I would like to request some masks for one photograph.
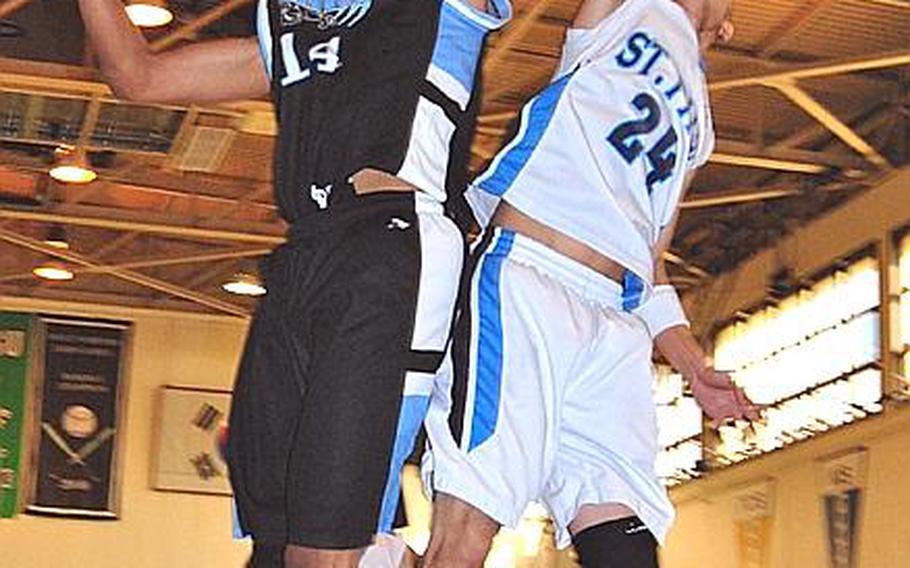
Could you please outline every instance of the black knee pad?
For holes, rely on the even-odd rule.
[[[636,516],[605,523],[588,528],[573,537],[573,544],[579,555],[583,568],[658,568],[657,541],[641,520]]]

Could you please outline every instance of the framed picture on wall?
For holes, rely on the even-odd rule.
[[[26,512],[36,514],[106,519],[118,519],[120,497],[119,460],[123,419],[124,373],[129,327],[128,323],[72,319],[41,316],[38,328],[39,369],[33,431],[32,454]]]
[[[232,495],[223,451],[227,433],[226,424],[231,402],[231,391],[193,387],[165,386],[160,389],[158,405],[158,429],[152,487],[157,490],[224,495]]]

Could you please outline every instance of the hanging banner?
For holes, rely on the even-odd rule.
[[[771,480],[766,480],[736,491],[733,495],[733,517],[736,527],[738,555],[739,559],[738,566],[742,568],[765,568],[769,567],[770,545],[770,533],[774,514],[775,482]]]
[[[21,448],[24,425],[25,397],[30,357],[30,338],[31,316],[11,313],[0,313],[0,518],[11,518],[16,515],[18,508],[21,462]]]
[[[834,568],[854,568],[856,564],[858,541],[859,523],[861,512],[862,496],[865,484],[867,457],[867,449],[856,449],[849,453],[827,459],[822,462],[822,470],[824,477],[823,505],[825,526],[829,557],[829,567]]]
[[[43,381],[38,419],[38,451],[32,483],[32,493],[27,512],[105,518],[116,518],[117,484],[115,473],[117,440],[120,416],[121,372],[127,325],[51,319],[43,319],[45,342]]]

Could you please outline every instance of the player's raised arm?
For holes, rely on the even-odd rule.
[[[175,102],[200,103],[244,99],[267,94],[269,90],[268,76],[255,38],[217,40],[189,46],[158,54],[152,52],[141,33],[129,22],[120,0],[79,0],[79,4],[91,43],[98,57],[102,73],[118,97],[137,101],[167,103]]]

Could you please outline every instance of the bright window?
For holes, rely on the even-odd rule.
[[[880,284],[876,258],[866,257],[847,266],[772,305],[768,305],[719,331],[715,344],[715,363],[717,368],[734,372],[735,379],[756,402],[769,405],[764,425],[740,424],[721,428],[717,457],[721,463],[733,463],[767,452],[881,411],[881,374],[877,366],[880,353]]]
[[[900,244],[900,255],[899,266],[901,294],[900,309],[900,319],[899,326],[903,348],[902,375],[906,378],[910,372],[910,232],[902,240]]]
[[[683,378],[666,367],[658,367],[654,401],[657,405],[658,437],[661,450],[657,460],[657,472],[667,485],[671,486],[698,476],[698,465],[702,458],[702,412],[691,395],[685,394]]]

